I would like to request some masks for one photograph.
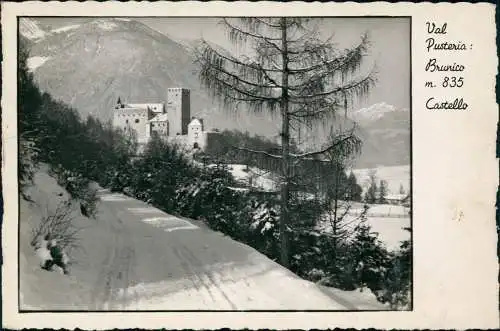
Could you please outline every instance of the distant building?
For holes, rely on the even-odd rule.
[[[207,136],[203,126],[203,120],[193,117],[191,121],[188,126],[188,142],[194,150],[195,149],[204,150],[206,146],[207,142]]]
[[[132,105],[123,104],[119,98],[115,107],[113,117],[113,124],[114,126],[127,132],[133,130],[135,131],[139,143],[147,143],[150,133],[148,129],[148,122],[155,116],[147,104],[140,105],[136,104]]]
[[[388,204],[397,205],[409,206],[410,200],[409,202],[409,195],[405,194],[390,194],[385,197],[385,199]]]
[[[190,90],[182,88],[168,88],[166,107],[164,103],[153,103],[131,104],[123,103],[119,97],[113,111],[113,126],[123,130],[126,132],[133,130],[137,136],[138,143],[143,147],[151,138],[155,134],[170,141],[181,144],[189,150],[203,150],[207,147],[209,133],[205,131],[203,124],[203,120],[199,118],[190,118]],[[140,145],[140,150],[144,149]]]
[[[166,111],[170,119],[170,126],[169,130],[170,132],[169,136],[183,135],[187,135],[188,126],[190,119],[190,90],[182,88],[168,88],[167,93],[167,109]]]
[[[147,133],[150,133],[149,134],[148,141],[150,137],[154,133],[158,134],[161,137],[167,137],[169,134],[169,125],[168,118],[166,113],[162,113],[155,116],[147,122]]]

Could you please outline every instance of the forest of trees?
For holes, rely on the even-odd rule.
[[[361,190],[353,173],[347,176],[343,164],[335,155],[336,148],[328,149],[324,154],[331,157],[316,158],[316,154],[308,154],[286,171],[287,185],[285,189],[286,205],[283,204],[283,191],[278,196],[267,196],[232,190],[234,179],[224,167],[197,167],[181,148],[157,137],[152,139],[140,158],[135,158],[137,147],[135,138],[113,128],[111,123],[102,123],[93,117],[81,118],[76,110],[40,91],[26,65],[28,54],[21,46],[19,61],[18,106],[19,141],[20,145],[19,166],[20,194],[30,184],[38,163],[44,162],[59,173],[72,178],[81,178],[84,184],[91,180],[115,190],[122,190],[169,213],[202,220],[209,226],[255,248],[275,261],[283,261],[283,207],[287,213],[287,267],[303,278],[344,289],[370,287],[380,300],[396,307],[409,307],[411,244],[405,241],[397,254],[388,252],[363,220],[347,238],[339,232],[321,232],[315,228],[326,212],[332,210],[332,202],[342,199],[361,200]],[[273,155],[282,151],[282,146],[266,141],[260,137],[251,137],[243,133],[227,132],[222,136],[229,137],[227,145],[236,145],[238,154],[223,146],[207,151],[207,157],[220,161],[252,164],[248,157],[254,147]],[[255,160],[264,168],[283,170],[283,164],[270,162],[265,158]],[[296,193],[304,188],[319,198],[303,199]],[[300,153],[288,140],[287,152],[294,156]],[[341,214],[333,218],[340,230],[342,224]],[[78,186],[72,193],[78,194]]]

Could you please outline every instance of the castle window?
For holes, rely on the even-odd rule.
[[[135,119],[135,123],[139,123],[140,120],[139,119]]]

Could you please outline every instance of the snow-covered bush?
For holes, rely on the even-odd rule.
[[[42,239],[36,243],[35,247],[35,251],[40,263],[40,267],[44,266],[46,262],[46,261],[51,260],[51,256],[50,251],[48,248],[48,240]]]
[[[66,189],[70,195],[72,199],[79,201],[82,214],[87,217],[94,217],[95,219],[99,199],[98,199],[96,190],[91,188],[89,179],[76,172],[65,169],[60,164],[57,166],[52,166],[50,170],[51,175],[55,176],[58,183]]]
[[[30,245],[35,248],[39,247],[43,240],[56,240],[58,244],[65,252],[69,252],[74,249],[80,248],[80,242],[78,234],[81,229],[75,226],[73,213],[74,211],[71,201],[62,201],[53,212],[46,208],[46,215],[42,217],[39,224],[32,229]]]
[[[241,227],[239,222],[241,206],[243,199],[243,193],[231,190],[230,187],[233,183],[233,179],[229,173],[223,169],[212,169],[208,168],[199,172],[198,176],[190,179],[177,189],[175,193],[176,210],[179,214],[196,219],[204,219],[210,227],[233,237],[240,235]]]
[[[326,272],[323,270],[315,268],[312,269],[307,272],[307,278],[312,281],[315,282],[321,281],[321,280],[325,279],[326,275]]]
[[[72,250],[80,248],[80,242],[78,234],[81,229],[74,225],[73,206],[70,201],[62,201],[52,213],[47,206],[46,211],[46,215],[42,217],[39,224],[32,229],[32,234],[30,243],[42,263],[50,259],[49,256],[54,259],[52,250],[60,251],[63,263],[67,264],[69,260],[68,256]]]
[[[276,261],[279,257],[279,207],[276,200],[272,197],[264,197],[260,195],[252,196],[250,195],[245,198],[244,207],[241,211],[239,219],[243,229],[245,230],[244,237],[245,242],[270,258]]]
[[[96,216],[99,199],[97,196],[97,190],[89,188],[87,188],[84,192],[80,199],[81,200],[80,205],[82,214],[87,217],[90,217],[95,218]]]
[[[44,269],[51,271],[55,267],[66,275],[69,271],[68,267],[70,262],[69,258],[64,249],[59,246],[57,240],[51,240],[48,236],[43,239],[39,241],[35,247],[35,251],[37,256],[39,260],[39,266]]]
[[[389,304],[392,309],[411,309],[411,259],[412,249],[410,240],[406,240],[401,243],[400,250],[391,256],[390,264],[385,275],[382,288],[377,293],[379,301]]]
[[[263,235],[270,233],[276,238],[277,230],[279,226],[279,221],[277,208],[274,206],[270,206],[269,202],[263,202],[261,203],[257,202],[250,206],[254,209],[251,212],[252,223],[250,225],[250,229]]]
[[[34,174],[37,168],[37,157],[39,149],[37,148],[33,139],[24,138],[21,134],[20,136],[19,143],[19,177],[19,181],[21,190],[27,185],[31,184]]]

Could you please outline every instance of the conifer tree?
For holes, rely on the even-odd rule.
[[[317,159],[327,152],[341,149],[348,150],[359,148],[359,142],[351,131],[338,134],[325,146],[317,150],[300,153],[291,153],[292,131],[304,126],[310,126],[331,119],[337,110],[342,109],[345,98],[354,99],[367,93],[374,82],[373,72],[360,72],[368,44],[366,34],[355,47],[341,52],[330,38],[325,40],[321,36],[317,19],[290,17],[281,17],[259,18],[248,17],[236,19],[223,19],[222,23],[227,30],[230,41],[239,46],[246,55],[233,56],[203,41],[198,49],[197,58],[200,68],[200,78],[203,85],[229,109],[237,109],[239,104],[245,104],[248,110],[256,112],[266,111],[274,115],[280,122],[281,151],[277,153],[241,148],[241,150],[271,159],[279,165],[281,188],[280,232],[281,264],[288,267],[289,261],[290,202],[294,179],[296,178],[295,167],[300,161]]]
[[[388,191],[388,186],[387,181],[383,180],[380,180],[378,194],[378,203],[382,204],[386,202],[386,199]]]
[[[404,188],[402,184],[400,184],[399,190],[399,194],[400,194],[404,195],[405,193],[405,192]]]
[[[377,202],[377,196],[378,188],[376,180],[376,172],[372,171],[369,175],[369,186],[367,191],[365,195],[365,202],[368,203],[372,204]]]
[[[362,188],[361,187],[357,182],[357,181],[356,177],[352,171],[351,172],[347,180],[348,180],[349,195],[349,199],[353,201],[361,201]]]

